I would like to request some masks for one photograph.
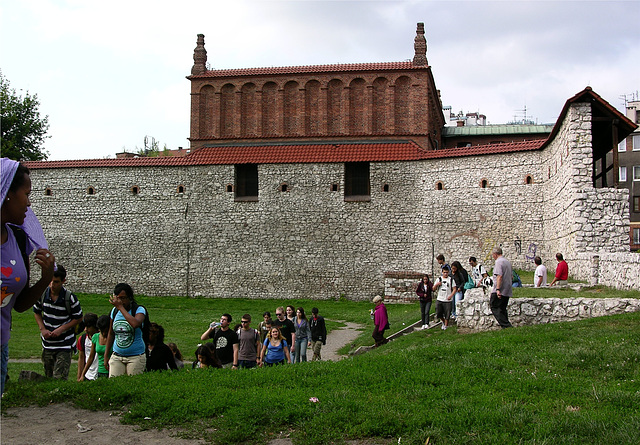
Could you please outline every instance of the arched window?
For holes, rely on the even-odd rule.
[[[444,185],[442,181],[438,181],[436,184],[436,190],[442,190],[444,189]]]

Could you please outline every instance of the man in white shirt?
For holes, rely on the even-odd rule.
[[[488,276],[487,272],[483,265],[478,264],[476,257],[471,256],[469,259],[469,263],[472,268],[472,276],[475,283],[476,287],[481,287],[483,278]]]
[[[534,261],[537,266],[535,270],[534,277],[534,287],[538,288],[543,286],[547,286],[547,269],[542,263],[541,257],[537,256],[534,259]]]

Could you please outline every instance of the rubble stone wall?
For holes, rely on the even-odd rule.
[[[640,311],[640,298],[623,298],[619,299],[605,298],[542,298],[511,298],[507,309],[510,322],[515,326],[540,324],[580,320],[582,319]],[[484,293],[481,289],[474,289],[467,292],[457,311],[458,315],[457,322],[458,327],[479,331],[500,329],[493,316],[489,304],[489,295]]]

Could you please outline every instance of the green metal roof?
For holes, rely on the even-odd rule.
[[[443,137],[470,136],[495,135],[535,134],[547,134],[551,133],[554,124],[540,125],[504,125],[467,126],[459,127],[444,127],[443,132]]]

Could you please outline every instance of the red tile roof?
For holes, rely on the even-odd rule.
[[[538,139],[540,140],[520,141],[496,144],[478,145],[469,147],[445,149],[441,150],[428,151],[424,159],[432,159],[456,157],[475,156],[506,153],[526,151],[532,151],[540,149],[546,141],[546,139]]]
[[[377,143],[335,143],[290,145],[286,144],[276,145],[234,146],[219,146],[205,147],[193,153],[191,157],[199,164],[232,164],[253,163],[257,164],[290,163],[334,163],[367,161],[371,162],[394,161],[409,161],[423,159],[427,152],[413,141],[401,141],[397,142]]]
[[[251,76],[273,75],[284,74],[288,75],[297,74],[334,72],[363,71],[377,71],[426,69],[430,66],[416,66],[411,62],[384,62],[380,63],[337,64],[325,65],[298,66],[280,67],[247,68],[235,69],[208,70],[204,73],[195,75],[188,76],[189,79],[220,77],[228,77]]]
[[[207,165],[260,164],[372,162],[415,161],[421,160],[482,155],[537,150],[544,144],[544,140],[526,141],[438,150],[425,150],[413,141],[350,143],[281,144],[273,145],[220,145],[201,148],[184,157],[163,157],[56,161],[29,162],[25,163],[30,169],[51,168],[139,167],[165,166],[169,167]]]

